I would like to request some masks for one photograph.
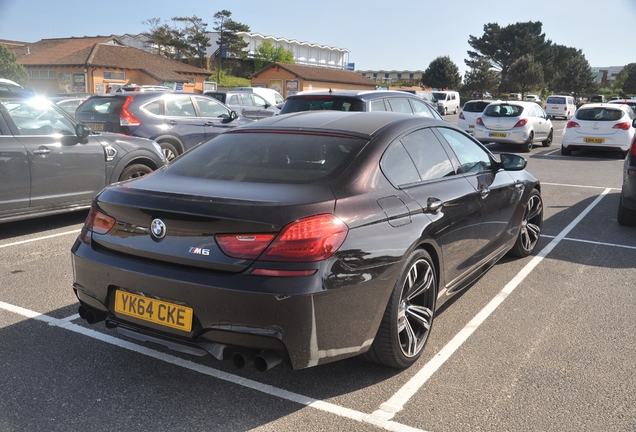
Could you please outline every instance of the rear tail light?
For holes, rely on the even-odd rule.
[[[620,122],[622,123],[618,123],[613,126],[613,129],[628,130],[631,128],[631,123],[627,122]]]
[[[513,126],[516,127],[522,127],[526,125],[528,121],[528,119],[521,119]]]
[[[90,239],[87,235],[88,232],[93,232],[97,234],[106,234],[112,229],[116,222],[116,219],[109,216],[101,212],[92,206],[88,215],[81,233],[80,238],[86,243],[90,243]]]
[[[563,110],[564,108],[564,111],[567,111],[567,106],[564,106]]]
[[[581,126],[576,122],[571,120],[569,121],[568,121],[566,125],[566,129],[573,128],[577,128]]]
[[[120,116],[120,126],[137,126],[141,125],[141,121],[133,115],[131,111],[128,108],[131,102],[134,100],[135,96],[128,96],[121,109]]]
[[[476,120],[476,124],[481,125],[483,126],[484,124],[481,118],[482,117],[478,117]]]
[[[262,261],[289,262],[313,262],[325,259],[334,254],[343,243],[348,233],[348,228],[340,219],[330,214],[324,214],[298,220],[285,226],[273,241],[274,234],[247,234],[243,235],[233,234],[216,235],[217,242],[222,251],[227,255],[235,258],[252,259],[258,258]]]
[[[463,112],[460,112],[459,117],[459,119],[465,120],[465,115],[464,117]]]

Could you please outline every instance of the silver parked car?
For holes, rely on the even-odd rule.
[[[540,141],[544,147],[550,146],[553,138],[553,127],[550,116],[537,104],[533,102],[517,101],[496,101],[489,104],[484,110],[480,117],[475,120],[474,137],[483,143],[487,142],[517,144],[521,146],[523,152],[529,152],[536,141]]]
[[[280,113],[280,109],[272,105],[259,95],[251,92],[243,91],[229,91],[227,92],[219,91],[213,92],[205,92],[204,94],[215,98],[227,105],[230,109],[234,110],[242,116],[249,119],[256,120],[271,117]]]
[[[59,107],[44,98],[27,97],[0,91],[0,147],[2,167],[0,171],[0,223],[84,209],[89,207],[94,196],[110,183],[137,178],[152,172],[166,163],[158,144],[150,140],[109,133],[93,133],[89,127],[78,122]]]

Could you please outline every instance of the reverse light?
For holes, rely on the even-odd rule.
[[[275,236],[275,234],[219,234],[214,237],[223,252],[230,257],[244,259],[257,259],[267,247]]]
[[[629,130],[631,127],[631,123],[627,122],[616,123],[612,128],[614,129],[625,130]]]
[[[528,119],[527,119],[523,118],[525,119],[521,119],[513,126],[516,127],[523,127],[528,123]]]
[[[120,126],[141,126],[141,121],[135,117],[132,113],[128,108],[131,102],[134,100],[135,96],[128,96],[121,109],[120,114]]]
[[[569,121],[568,121],[566,125],[566,129],[573,128],[577,128],[581,126],[576,122],[571,120]]]
[[[115,218],[113,218],[101,212],[92,206],[85,222],[84,229],[98,234],[106,234],[112,229],[116,222]]]

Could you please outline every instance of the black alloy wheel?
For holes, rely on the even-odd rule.
[[[129,180],[138,178],[150,173],[154,170],[147,165],[141,164],[134,164],[125,168],[122,172],[119,178],[119,181]]]
[[[395,285],[378,331],[370,350],[362,356],[367,360],[395,368],[406,368],[413,364],[419,358],[428,339],[433,322],[438,288],[435,270],[432,259],[426,251],[419,249],[411,253],[402,272]]]
[[[543,219],[543,205],[541,196],[538,190],[533,189],[527,202],[517,239],[510,253],[515,256],[520,257],[525,257],[531,254],[536,246],[540,237]]]
[[[548,136],[546,140],[542,142],[543,147],[550,147],[552,143],[553,139],[553,129],[551,129]]]
[[[535,132],[531,131],[526,142],[522,144],[522,152],[529,152],[531,151],[533,147],[534,133]]]

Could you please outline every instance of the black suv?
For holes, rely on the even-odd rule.
[[[390,111],[418,115],[443,120],[436,107],[432,105],[417,95],[401,91],[379,90],[356,90],[330,91],[319,91],[303,92],[287,98],[280,112],[281,115],[294,112],[320,110],[357,111]]]
[[[160,144],[165,158],[169,160],[197,145],[233,128],[252,121],[241,117],[218,100],[208,96],[185,93],[161,92],[136,92],[132,93],[113,93],[93,96],[80,105],[75,112],[75,117],[96,131],[109,131],[151,139]]]

